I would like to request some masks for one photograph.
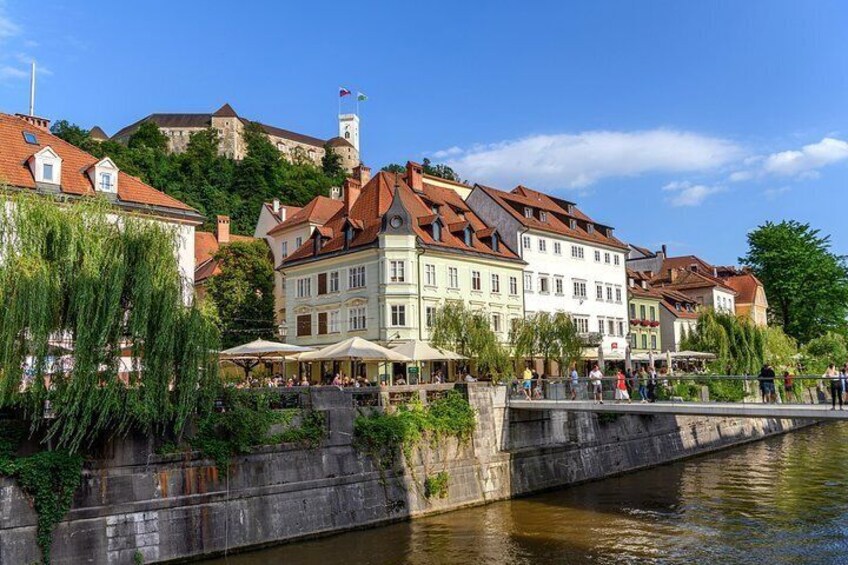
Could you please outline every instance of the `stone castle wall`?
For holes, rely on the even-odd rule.
[[[195,455],[158,456],[150,454],[147,443],[129,440],[115,443],[105,458],[89,463],[71,511],[54,535],[53,563],[132,563],[137,551],[147,563],[198,557],[379,524],[519,496],[643,468],[782,433],[810,422],[667,416],[623,416],[605,423],[593,414],[582,413],[511,411],[505,407],[504,389],[470,383],[465,390],[478,413],[478,426],[470,443],[445,442],[434,449],[424,445],[413,453],[412,464],[393,471],[384,471],[352,445],[353,422],[357,412],[348,393],[331,388],[311,390],[312,407],[324,413],[329,436],[319,449],[284,446],[263,447],[236,459],[228,476],[219,473],[212,462]],[[29,502],[12,481],[0,478],[0,565],[35,562],[40,558],[35,540],[36,515]],[[445,470],[449,475],[448,497],[428,500],[422,486],[426,477]]]

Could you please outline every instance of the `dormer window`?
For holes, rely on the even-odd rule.
[[[499,253],[499,236],[497,232],[496,232],[492,234],[491,239],[491,246],[493,251],[497,253],[498,251]]]
[[[470,226],[469,226],[464,229],[464,242],[466,246],[471,247],[472,245],[472,238],[473,234],[472,230]]]
[[[37,183],[44,183],[57,185],[61,184],[61,175],[62,159],[51,147],[47,146],[32,155],[28,161],[31,171]]]
[[[441,229],[441,225],[439,221],[435,221],[432,225],[432,234],[434,241],[441,241],[442,239]]]
[[[533,218],[533,209],[530,207],[525,207],[524,210],[524,216],[529,219]]]
[[[577,222],[576,220],[572,218],[573,219],[569,219],[569,225],[570,229],[575,230],[577,229]]]
[[[87,173],[96,191],[111,194],[116,194],[118,189],[119,170],[115,164],[110,158],[107,157],[102,159],[88,168]]]
[[[588,234],[593,234],[595,230],[594,228],[594,224],[590,223],[588,223],[586,229]]]
[[[540,211],[539,214],[539,220],[542,222],[547,222],[547,212],[545,211]]]

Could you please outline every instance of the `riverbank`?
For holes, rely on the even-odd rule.
[[[227,475],[220,474],[212,461],[193,455],[156,456],[149,453],[146,445],[128,441],[116,443],[108,457],[86,466],[83,484],[65,521],[56,530],[53,547],[54,563],[131,563],[138,558],[147,563],[191,559],[387,523],[511,498],[633,471],[779,434],[807,425],[810,421],[660,416],[604,416],[558,412],[509,411],[505,406],[504,389],[474,384],[463,387],[477,413],[477,427],[470,442],[450,440],[412,450],[406,463],[386,470],[352,445],[353,424],[358,411],[349,392],[331,388],[311,390],[311,408],[322,413],[329,432],[321,447],[268,446],[235,459]],[[34,539],[36,517],[25,497],[11,481],[0,479],[0,565],[37,561]],[[436,478],[444,487],[434,493]]]

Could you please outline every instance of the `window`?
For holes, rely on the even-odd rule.
[[[530,249],[531,247],[531,238],[528,236],[523,236],[522,241],[524,250],[525,249]]]
[[[455,267],[448,267],[448,288],[455,289],[459,289],[459,284],[458,269]]]
[[[556,255],[561,255],[562,251],[561,250],[561,243],[559,242],[554,242],[553,247],[555,256]]]
[[[329,274],[329,292],[334,293],[339,292],[340,288],[340,280],[339,271],[331,271]]]
[[[651,306],[650,309],[650,319],[651,321],[655,321],[656,319],[656,311],[654,306]]]
[[[311,277],[306,277],[297,279],[297,298],[307,298],[311,296]]]
[[[311,327],[311,314],[297,316],[296,321],[296,329],[298,337],[303,336],[310,336],[312,332]]]
[[[471,271],[471,285],[473,291],[482,291],[481,275],[480,271]]]
[[[348,323],[349,331],[357,331],[366,329],[366,307],[356,307],[348,309]]]
[[[511,276],[509,280],[509,289],[510,295],[517,296],[518,294],[517,279],[518,281],[517,277]]]
[[[644,332],[641,336],[641,345],[642,349],[647,349],[647,334],[644,334]]]
[[[349,282],[348,289],[362,288],[366,286],[366,274],[364,266],[360,266],[356,267],[349,268]]]
[[[632,319],[636,319],[636,305],[632,303],[629,306],[630,318]]]
[[[629,337],[629,342],[632,349],[635,349],[637,346],[637,338],[636,334],[631,333]]]
[[[491,237],[491,246],[493,251],[497,253],[498,251],[499,253],[499,236],[497,233],[493,233]]]
[[[563,278],[560,276],[555,276],[554,279],[554,289],[556,294],[558,295],[562,295],[564,291],[563,288]]]
[[[340,333],[340,310],[334,310],[329,312],[329,327],[328,329],[329,333]]]
[[[436,307],[430,306],[425,307],[425,319],[426,327],[430,328],[433,326],[436,315],[436,311],[437,311]]]
[[[317,279],[317,295],[322,295],[327,294],[327,273],[319,273]]]
[[[532,282],[533,278],[533,277],[532,273],[525,273],[524,276],[524,286],[525,292],[532,292],[533,286]]]
[[[606,252],[608,253],[604,253],[604,263],[609,264],[611,259],[610,257],[610,253]]]
[[[533,218],[533,209],[529,207],[525,207],[524,210],[524,214],[525,218]]]
[[[606,297],[607,301],[612,302],[613,300],[613,287],[607,284],[606,289]]]
[[[596,283],[596,299],[600,301],[602,301],[604,296],[604,288],[602,284],[598,283]]]
[[[43,165],[42,174],[43,180],[48,181],[53,181],[53,164],[45,163]]]
[[[624,323],[621,319],[617,321],[618,329],[618,335],[623,337],[625,333],[624,328]]]
[[[620,257],[617,253],[613,256],[614,260],[614,265],[618,266],[619,264],[620,266]]]
[[[491,277],[491,292],[494,293],[500,293],[500,289],[499,276],[498,274],[492,274]]]
[[[24,139],[27,144],[38,145],[38,141],[35,133],[25,131],[23,134]]]
[[[328,312],[319,312],[318,316],[317,335],[324,335],[328,333]]]
[[[495,333],[499,333],[502,331],[501,314],[497,313],[493,313],[491,319],[492,329]]]
[[[281,244],[281,256],[282,258],[286,258],[288,254],[287,246],[287,242],[285,241],[284,240]]]
[[[543,238],[539,238],[538,242],[539,250],[540,252],[545,253],[546,251],[546,240]]]
[[[574,298],[586,298],[587,296],[586,282],[574,280],[573,282]]]
[[[295,246],[296,248],[300,248],[302,245],[302,237],[297,237],[295,241]]]
[[[542,222],[547,222],[547,212],[545,211],[541,211],[540,209],[539,216],[539,220]]]
[[[576,245],[572,245],[571,248],[571,254],[572,258],[583,259],[584,257],[584,248],[581,246]]]
[[[539,275],[539,292],[541,293],[548,294],[550,291],[550,278],[546,275]]]
[[[618,304],[622,302],[622,288],[620,287],[615,287],[615,300]]]
[[[615,335],[615,321],[611,319],[610,319],[606,322],[608,322],[608,331],[609,335]]]
[[[578,333],[585,334],[589,332],[589,321],[588,317],[584,317],[574,317],[574,319]]]
[[[656,350],[657,348],[657,336],[654,334],[652,334],[651,337],[651,348],[652,350]]]
[[[645,319],[646,317],[646,306],[644,305],[640,305],[640,319]]]
[[[394,327],[402,327],[406,326],[406,305],[391,305],[391,318],[390,325]]]
[[[390,260],[389,265],[390,278],[390,282],[395,283],[400,283],[405,282],[405,261],[399,260]]]
[[[432,228],[433,236],[434,241],[441,241],[441,227],[440,223],[437,221],[432,224]]]
[[[104,173],[106,172],[100,174],[100,189],[103,191],[111,191],[112,185],[112,177],[111,173]]]
[[[437,286],[436,273],[436,266],[432,264],[425,264],[425,285],[430,286]]]
[[[471,228],[467,226],[464,230],[464,244],[469,247],[471,247],[473,242],[472,241],[473,232]]]
[[[601,252],[597,250],[594,253],[594,259],[596,262],[600,262],[601,260]]]
[[[598,318],[598,326],[599,332],[601,335],[605,335],[605,326],[604,319],[602,318]]]

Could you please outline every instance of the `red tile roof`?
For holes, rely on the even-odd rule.
[[[273,235],[289,228],[293,226],[308,222],[323,225],[343,207],[343,202],[323,196],[317,196],[303,207],[298,209],[291,207],[289,208],[298,210],[290,216],[287,212],[287,219],[281,222],[269,230],[267,235]]]
[[[211,276],[217,275],[220,271],[219,263],[212,258],[221,248],[215,233],[200,231],[195,231],[195,284],[202,282]],[[230,234],[230,242],[245,242],[256,241],[256,238],[245,236]]]
[[[757,289],[763,286],[761,282],[753,273],[743,273],[722,279],[727,285],[734,289],[737,293],[736,304],[753,304],[755,300]]]
[[[489,244],[483,242],[480,238],[492,236],[488,227],[467,205],[455,191],[424,182],[422,191],[418,193],[408,186],[403,175],[380,171],[362,189],[348,216],[342,207],[325,225],[333,230],[334,236],[323,244],[318,253],[319,257],[344,250],[345,238],[344,227],[349,223],[358,228],[349,245],[350,249],[374,244],[382,228],[382,218],[393,204],[395,193],[412,219],[411,228],[420,245],[450,251],[472,253],[515,261],[521,260],[503,241],[499,246],[499,251],[494,251]],[[465,222],[475,233],[470,246],[465,245],[462,234],[455,235],[448,229],[442,230],[441,242],[434,240],[427,226],[427,221],[433,222],[434,207],[438,208],[438,215],[445,226]],[[284,265],[315,257],[315,247],[308,242],[286,258]]]
[[[595,222],[576,207],[573,203],[559,199],[520,185],[511,192],[507,192],[478,184],[474,186],[482,190],[498,203],[525,227],[541,230],[589,242],[608,246],[624,250],[630,250],[626,244],[612,235],[606,235],[605,230],[613,228]],[[524,207],[546,211],[547,218],[544,222],[535,214],[531,219],[524,215]],[[576,220],[575,228],[571,227],[570,220]],[[595,226],[591,232],[587,226]]]
[[[70,144],[46,131],[36,128],[20,117],[0,113],[0,182],[5,182],[14,187],[30,189],[37,189],[35,179],[26,162],[32,155],[48,146],[62,159],[62,173],[60,191],[65,194],[93,196],[97,193],[86,171],[93,165],[101,160]],[[125,203],[159,207],[177,212],[197,220],[202,219],[197,211],[178,200],[146,184],[137,178],[119,171],[118,182],[118,204]],[[33,133],[38,141],[38,145],[28,144],[23,137],[24,132]]]
[[[265,202],[264,205],[274,218],[280,223],[282,217],[281,213],[284,209],[286,213],[286,219],[290,218],[302,209],[302,207],[280,204],[279,209],[280,211],[275,213],[273,207],[273,202]]]
[[[677,318],[696,319],[701,315],[698,311],[698,303],[693,299],[682,293],[669,288],[656,289],[662,294],[662,306]],[[681,310],[677,311],[676,307],[677,302],[681,304]],[[691,305],[693,310],[691,312],[686,309],[686,305]]]

